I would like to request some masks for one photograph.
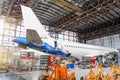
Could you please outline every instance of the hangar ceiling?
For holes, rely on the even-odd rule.
[[[102,36],[118,33],[120,30],[120,0],[1,0],[0,5],[0,13],[8,17],[13,17],[17,19],[15,23],[19,23],[22,19],[21,18],[21,13],[20,4],[28,6],[32,8],[42,23],[51,27],[49,31],[54,32],[60,32],[64,29],[65,30],[69,30],[75,32],[76,32],[79,34],[79,38],[81,39],[85,39],[86,40],[91,39]],[[12,22],[8,20],[7,19],[7,18],[5,19],[9,22]]]

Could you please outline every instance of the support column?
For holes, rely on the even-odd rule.
[[[78,33],[78,42],[83,43],[84,43],[86,44],[86,40],[82,38],[81,39],[81,35],[82,34]]]
[[[2,14],[3,2],[3,0],[0,0],[0,14]]]

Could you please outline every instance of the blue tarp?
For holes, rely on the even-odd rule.
[[[74,64],[72,62],[71,64],[67,64],[67,67],[70,68],[74,68]]]

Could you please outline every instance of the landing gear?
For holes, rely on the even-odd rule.
[[[81,77],[80,80],[84,80],[84,77]]]
[[[70,79],[72,80],[76,80],[75,76],[74,78]]]
[[[70,57],[71,55],[71,53],[69,53],[68,52],[67,57]]]
[[[99,78],[99,80],[102,80],[102,78]]]

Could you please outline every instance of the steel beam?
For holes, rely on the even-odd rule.
[[[82,12],[82,10],[80,8],[69,3],[64,0],[54,0],[54,1],[67,7],[73,10],[73,11]]]
[[[86,31],[82,30],[84,32],[83,34],[80,30],[80,34],[82,37],[82,39],[87,39],[85,40],[96,38],[94,37],[99,37],[107,35],[114,34],[120,32],[120,23],[119,25],[120,21],[119,19],[120,19],[120,18],[116,18],[114,21],[115,21],[114,24],[111,20],[111,22],[109,21],[105,23],[107,24],[97,26],[99,27],[99,26],[102,27],[97,29],[97,27],[95,28],[96,29],[92,28],[88,30],[92,30],[90,31],[84,30]],[[94,36],[93,34],[94,32]]]

